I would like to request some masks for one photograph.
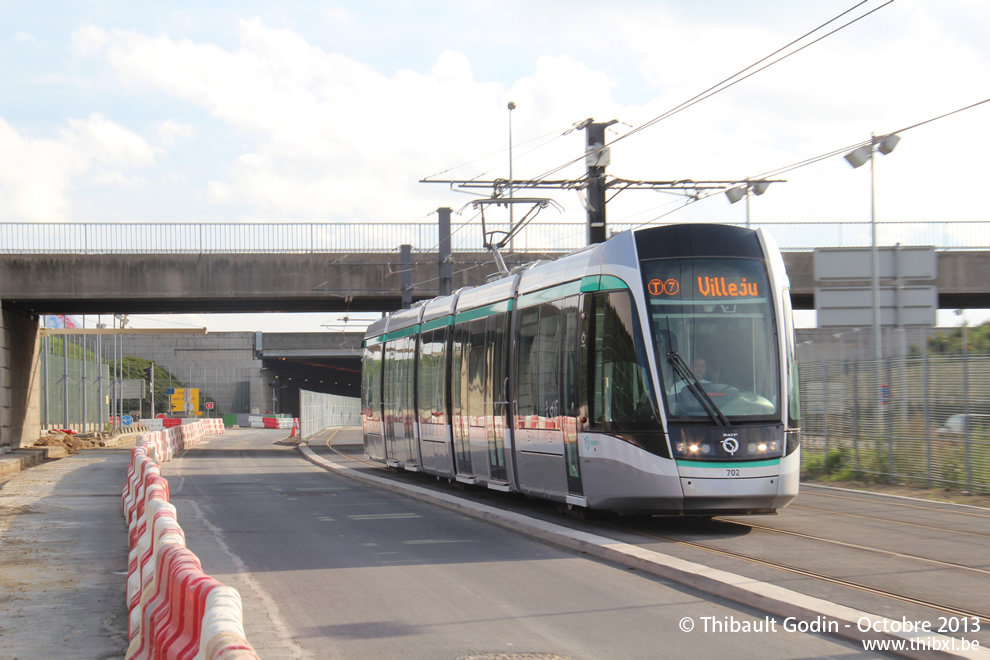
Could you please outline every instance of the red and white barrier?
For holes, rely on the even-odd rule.
[[[175,659],[258,660],[257,655],[244,636],[240,595],[236,591],[204,573],[197,556],[185,547],[185,534],[177,522],[175,506],[170,505],[168,481],[161,475],[159,464],[171,459],[175,453],[199,443],[205,436],[225,433],[222,419],[208,419],[195,421],[139,436],[127,470],[127,480],[122,493],[122,512],[128,523],[130,547],[127,582],[127,601],[129,616],[127,659]]]

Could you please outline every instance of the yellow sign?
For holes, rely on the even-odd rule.
[[[172,412],[177,412],[196,413],[199,409],[199,388],[176,388],[170,398],[171,408]]]

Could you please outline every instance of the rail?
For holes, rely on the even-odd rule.
[[[436,223],[4,223],[0,227],[0,254],[19,254],[284,253],[393,252],[402,244],[411,244],[416,251],[435,252],[440,242]],[[990,250],[990,221],[947,221],[936,223],[895,222],[878,223],[878,244],[927,245],[942,250]],[[817,247],[867,247],[871,241],[871,225],[867,222],[804,223],[800,222],[766,222],[751,224],[753,228],[763,228],[773,235],[782,249],[788,251],[810,251]],[[578,223],[531,223],[513,239],[513,249],[520,252],[568,252],[586,245],[586,226]],[[483,252],[480,223],[458,223],[451,227],[451,249],[455,252]],[[642,226],[629,223],[613,223],[608,227],[613,234]]]

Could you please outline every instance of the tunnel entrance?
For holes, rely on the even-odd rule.
[[[311,357],[287,357],[285,358],[267,358],[262,361],[268,395],[266,410],[298,417],[300,410],[300,390],[305,390],[349,397],[360,397],[361,359],[357,357],[317,358]]]

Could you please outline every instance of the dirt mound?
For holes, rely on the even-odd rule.
[[[63,433],[56,433],[44,436],[37,441],[34,446],[61,446],[65,448],[68,454],[75,454],[81,449],[107,446],[102,438],[97,438],[74,436]]]

